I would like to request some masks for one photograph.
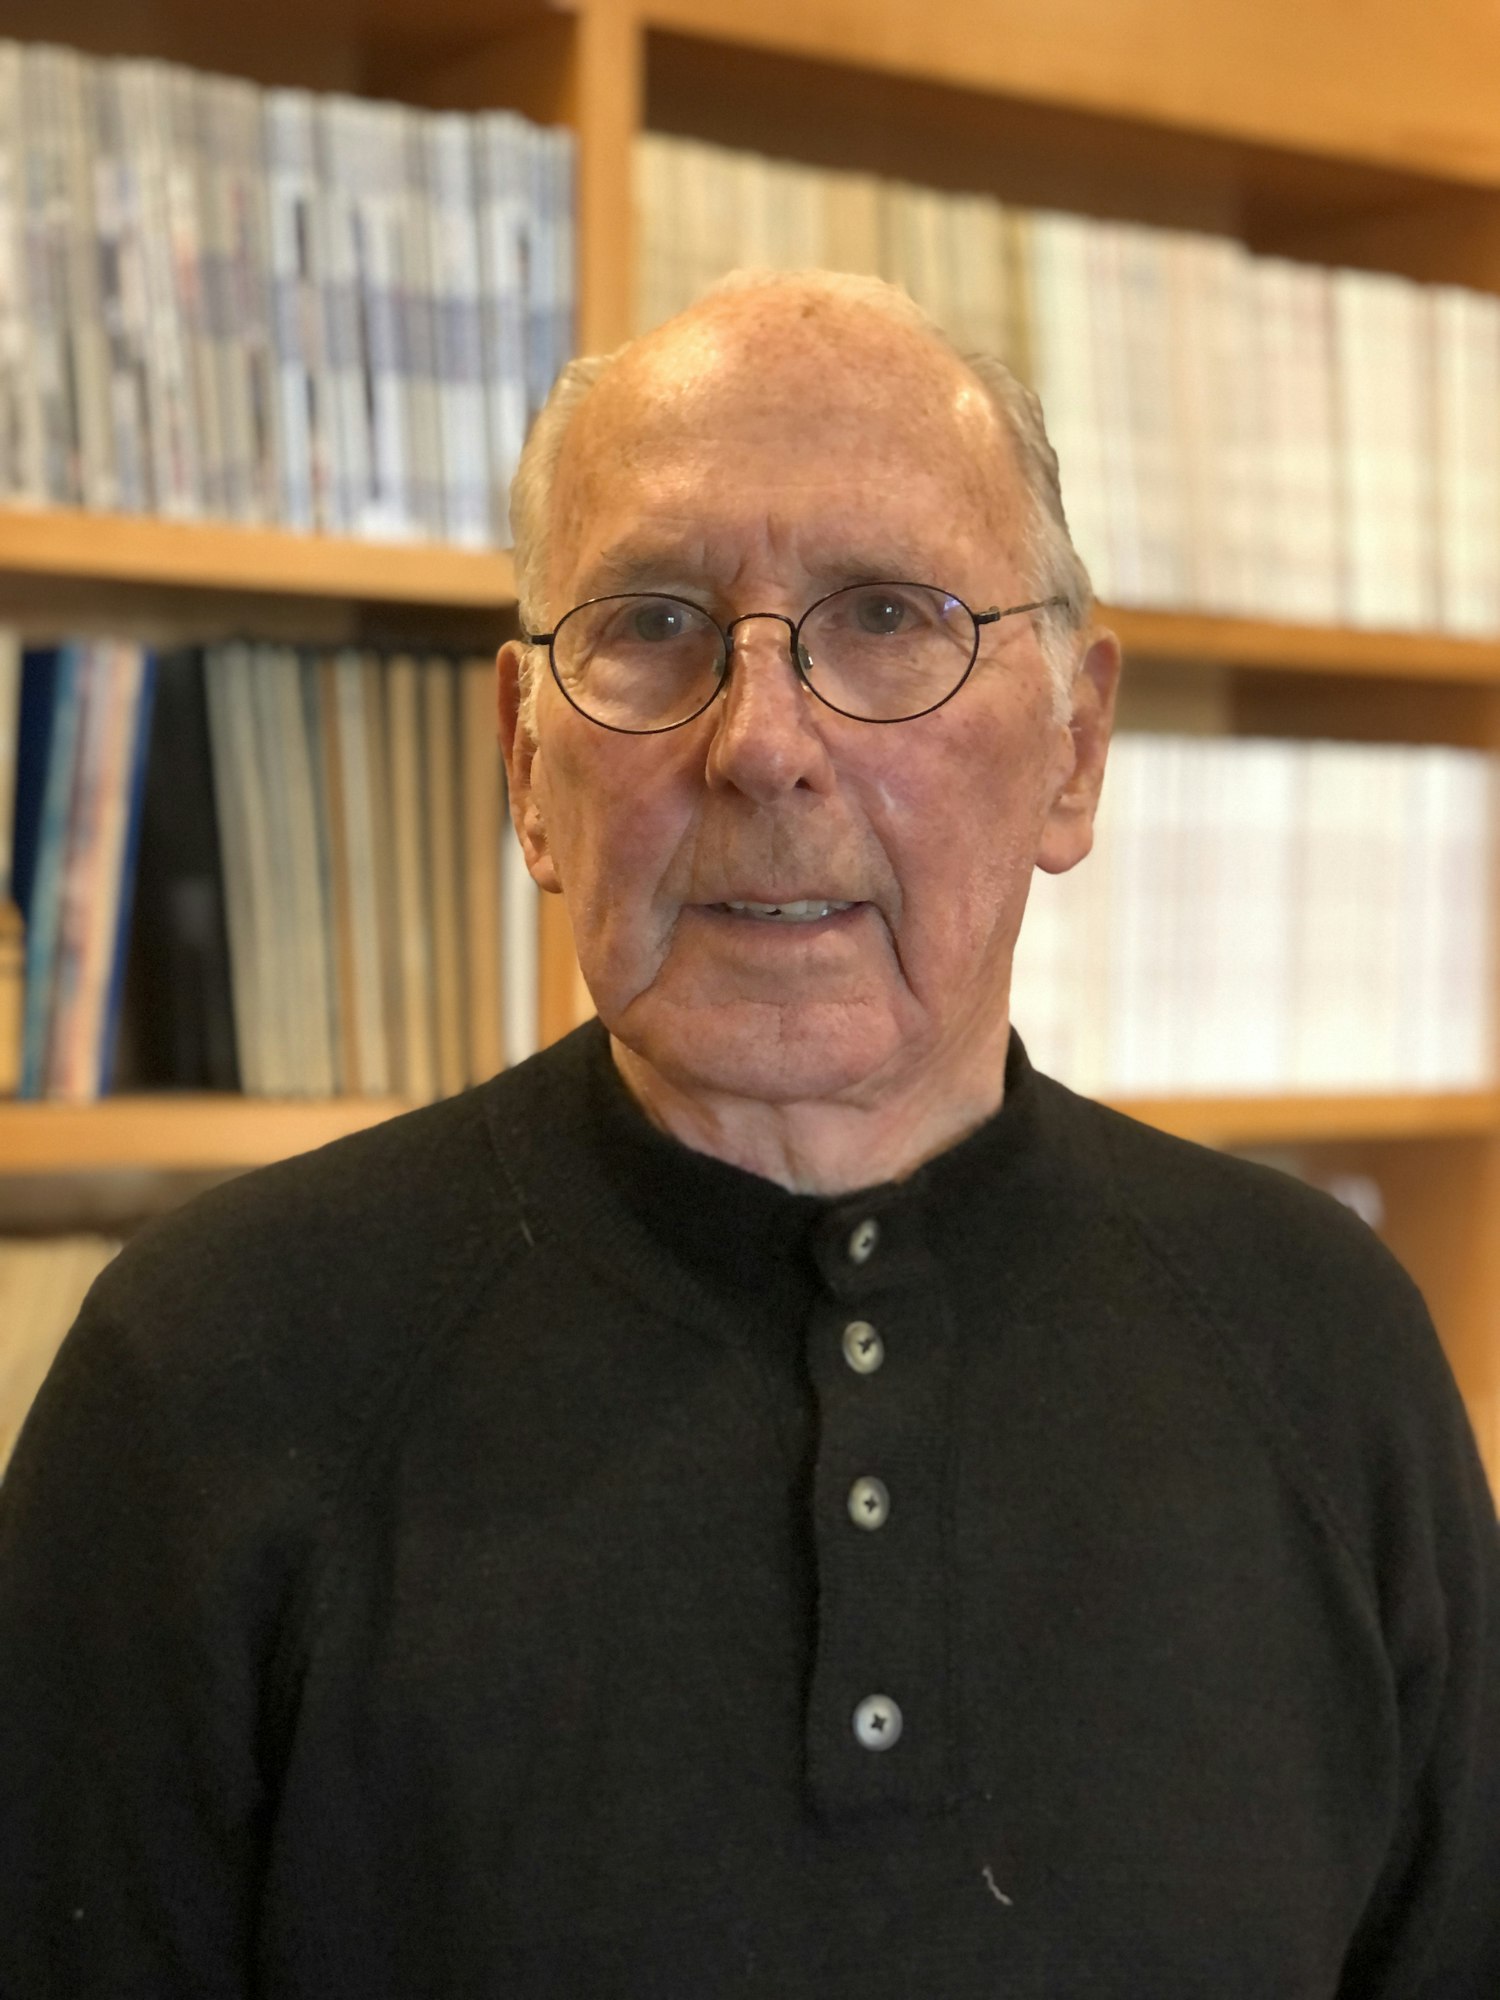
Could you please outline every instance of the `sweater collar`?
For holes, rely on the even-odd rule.
[[[868,1270],[888,1283],[895,1264],[924,1250],[957,1251],[1008,1186],[1037,1164],[1041,1138],[1038,1082],[1018,1034],[1010,1032],[1002,1106],[985,1123],[901,1182],[881,1184],[834,1198],[802,1194],[690,1148],[653,1126],[633,1099],[614,1065],[608,1035],[596,1021],[592,1026],[587,1056],[587,1085],[608,1174],[617,1195],[647,1234],[688,1267],[699,1282],[743,1312],[749,1301],[774,1321],[799,1320],[820,1285],[854,1302],[860,1296],[866,1265],[850,1251],[856,1230],[874,1222],[882,1252]]]

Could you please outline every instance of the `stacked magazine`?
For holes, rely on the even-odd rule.
[[[1495,760],[1483,752],[1448,747],[1125,733],[1112,743],[1092,854],[1063,877],[1036,872],[1015,958],[1011,1016],[1038,1066],[1088,1095],[1476,1089],[1493,1084]]]
[[[880,276],[904,286],[962,348],[996,352],[1040,394],[1057,452],[1070,525],[1100,596],[1112,603],[1365,627],[1500,635],[1500,297],[1387,275],[1256,256],[1227,238],[1006,206],[989,195],[948,193],[856,172],[821,169],[673,137],[644,135],[636,159],[639,324],[655,325],[733,266],[826,267]]]
[[[151,60],[96,60],[65,48],[0,41],[0,500],[264,524],[387,540],[431,539],[474,548],[508,541],[507,491],[527,425],[572,348],[572,136],[504,112],[465,115],[252,84]]]

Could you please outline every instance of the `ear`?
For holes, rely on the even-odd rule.
[[[519,641],[511,640],[501,647],[497,656],[499,737],[506,768],[511,818],[530,873],[542,891],[558,894],[562,887],[548,844],[545,825],[537,795],[540,753],[534,734],[521,718],[521,669],[527,648]]]
[[[1091,851],[1093,823],[1102,786],[1122,662],[1120,646],[1113,632],[1094,632],[1075,673],[1071,695],[1071,713],[1067,724],[1069,747],[1062,754],[1060,782],[1048,812],[1035,864],[1051,874],[1067,872]]]

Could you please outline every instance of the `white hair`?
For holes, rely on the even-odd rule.
[[[976,379],[1002,421],[1029,506],[1023,539],[1026,595],[1057,603],[1036,614],[1038,641],[1052,684],[1054,719],[1068,717],[1079,633],[1088,626],[1094,598],[1088,574],[1072,543],[1063,506],[1057,458],[1047,435],[1039,398],[994,354],[958,350],[939,325],[900,288],[876,278],[818,270],[788,272],[737,270],[704,291],[689,312],[720,296],[776,290],[856,304],[927,339],[958,358]],[[578,408],[601,377],[635,343],[629,342],[609,353],[576,358],[562,371],[530,432],[511,487],[510,505],[520,617],[523,633],[550,629],[554,612],[546,593],[552,488],[563,445]],[[541,648],[528,647],[522,673],[522,715],[534,729],[536,692],[543,659]]]

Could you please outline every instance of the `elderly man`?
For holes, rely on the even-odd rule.
[[[733,285],[613,358],[574,367],[533,437],[517,491],[524,639],[502,650],[500,703],[517,827],[537,882],[565,896],[599,1021],[492,1085],[219,1192],[137,1242],[95,1290],[23,1436],[5,1494],[0,1573],[1,1990],[8,1996],[623,2000],[855,2000],[1455,2000],[1500,1995],[1500,1571],[1492,1509],[1461,1409],[1417,1293],[1357,1220],[1286,1179],[1159,1136],[1034,1074],[1008,1020],[1008,975],[1032,868],[1068,869],[1088,852],[1119,668],[1067,539],[1051,456],[1031,401],[994,365],[962,360],[907,303],[875,286],[800,278]]]

